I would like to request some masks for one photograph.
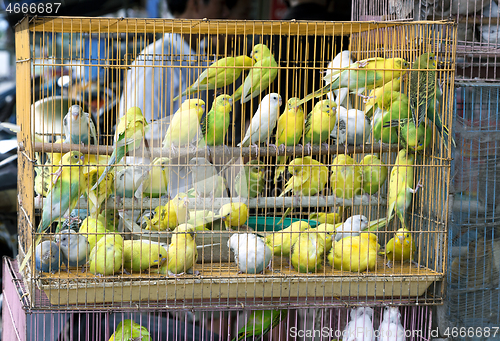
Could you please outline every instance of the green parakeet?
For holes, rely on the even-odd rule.
[[[305,97],[297,104],[302,104],[314,98],[323,96],[332,91],[342,88],[349,88],[351,93],[361,94],[366,90],[370,90],[379,87],[395,78],[399,78],[408,67],[408,63],[403,58],[391,58],[387,59],[381,58],[371,58],[369,59],[361,60],[354,63],[343,69],[340,73],[336,73],[331,79],[331,83]]]
[[[239,173],[235,176],[234,183],[234,189],[238,196],[245,198],[254,198],[258,196],[264,190],[265,186],[265,168],[263,165],[259,165],[260,161],[258,160],[251,160],[245,165],[240,169]]]
[[[392,91],[394,92],[385,92],[383,96],[382,106],[387,111],[377,110],[373,118],[373,128],[372,132],[375,140],[380,140],[385,143],[392,143],[394,144],[398,142],[398,130],[395,126],[399,124],[399,119],[407,119],[411,116],[408,97],[403,93]],[[396,122],[396,124],[390,123],[392,122]]]
[[[53,179],[53,185],[47,196],[43,201],[42,215],[42,219],[36,232],[40,233],[45,232],[53,222],[68,214],[76,207],[82,188],[81,184],[84,180],[83,171],[83,167],[84,157],[82,153],[76,151],[72,151],[65,154],[62,158],[62,164],[57,171]]]
[[[402,145],[409,148],[414,151],[420,151],[426,148],[430,143],[432,139],[432,130],[430,126],[425,122],[421,124],[417,129],[412,120],[407,119],[401,121],[400,124],[399,135],[401,138]]]
[[[278,119],[276,137],[276,144],[279,146],[296,146],[301,140],[304,127],[304,117],[305,115],[302,106],[296,104],[300,99],[293,97],[287,100],[287,104],[283,113]],[[275,182],[285,170],[285,165],[289,156],[277,156],[277,163],[279,166],[276,171],[275,178]]]
[[[412,69],[422,69],[419,71],[411,71],[409,77],[409,102],[412,114],[413,121],[417,129],[427,116],[435,125],[439,133],[443,137],[446,146],[449,136],[449,132],[448,127],[444,126],[440,115],[438,111],[438,106],[436,102],[441,95],[441,90],[436,86],[437,78],[436,72],[437,66],[436,56],[432,53],[424,53],[415,60],[412,65]],[[428,109],[432,104],[432,110]],[[455,142],[452,138],[452,142],[455,146]]]
[[[372,195],[378,192],[387,179],[388,173],[388,167],[379,159],[377,155],[373,154],[367,154],[359,163],[362,175],[362,187],[364,192]]]
[[[419,184],[415,190],[410,187],[414,182],[414,167],[413,167],[415,159],[414,155],[410,154],[404,149],[399,151],[399,152],[394,165],[391,171],[389,179],[388,194],[388,205],[387,218],[390,222],[392,220],[395,212],[404,228],[406,225],[406,211],[409,207],[411,203],[412,195],[421,185]]]
[[[124,269],[137,273],[150,268],[161,266],[166,259],[167,255],[167,251],[158,243],[149,241],[133,240],[125,240],[123,243],[123,259],[124,263],[123,265]]]
[[[229,127],[230,121],[230,113],[232,109],[232,98],[228,95],[220,95],[214,99],[211,110],[206,115],[205,120],[202,120],[201,125],[202,133],[204,137],[204,142],[209,146],[218,146],[224,144],[225,137]],[[202,141],[201,145],[203,145]]]
[[[278,66],[273,55],[267,46],[263,44],[257,44],[252,48],[251,56],[255,62],[253,66],[249,71],[249,72],[240,88],[235,91],[232,98],[236,101],[241,98],[241,103],[247,102],[258,95],[263,91],[269,87],[276,77],[278,72]]]
[[[140,146],[145,135],[149,129],[149,126],[144,117],[139,107],[131,107],[124,116],[120,117],[120,120],[116,127],[114,142],[114,148],[107,166],[97,182],[92,188],[92,191],[96,189],[98,184],[105,178],[107,173],[113,168],[115,164],[119,163],[128,152],[134,150]]]
[[[307,115],[303,140],[303,144],[318,145],[328,140],[329,136],[335,125],[336,119],[336,111],[335,109],[336,105],[334,101],[327,99],[318,101],[311,112]]]
[[[287,170],[293,175],[286,184],[284,190],[280,195],[280,197],[284,196],[288,192],[292,191],[294,195],[311,196],[317,195],[319,193],[324,189],[328,180],[328,168],[321,163],[308,156],[301,158],[297,158],[291,161]]]
[[[287,310],[258,310],[250,313],[247,322],[247,324],[238,331],[238,335],[231,341],[241,341],[249,339],[255,340],[259,340],[263,338],[269,332],[277,326],[280,322],[286,318],[287,314]]]
[[[181,95],[174,98],[173,102],[186,95],[190,95],[199,91],[213,90],[230,85],[237,79],[238,79],[243,71],[248,69],[253,65],[254,61],[253,59],[245,55],[241,56],[233,57],[227,57],[220,59],[208,66],[191,86],[183,91]]]
[[[163,141],[163,148],[186,146],[194,140],[198,139],[198,133],[200,126],[200,121],[205,109],[205,102],[200,99],[188,99],[183,102],[178,110],[176,111],[171,119],[170,123]]]
[[[149,331],[144,327],[140,325],[129,319],[120,322],[115,331],[108,341],[134,341],[138,340],[143,341],[151,341],[151,337]]]

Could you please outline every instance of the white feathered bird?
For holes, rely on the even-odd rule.
[[[344,331],[342,335],[342,341],[375,341],[375,333],[373,327],[372,321],[373,313],[373,309],[368,307],[358,307],[350,310],[350,316],[351,318]]]
[[[267,140],[276,126],[279,112],[279,108],[282,104],[282,100],[280,95],[276,93],[270,93],[262,99],[257,110],[254,115],[243,139],[238,146],[248,147],[252,144],[259,144]]]
[[[271,249],[265,243],[263,239],[251,233],[242,233],[240,234],[233,234],[228,241],[228,247],[235,253],[235,260],[241,272],[253,274],[262,273],[266,267],[270,266],[271,259],[273,254]]]
[[[368,227],[368,220],[366,216],[362,215],[354,215],[345,220],[345,222],[336,229],[335,241],[339,241],[343,238],[351,236],[356,236],[360,234],[360,232]]]
[[[341,71],[340,68],[344,68],[348,66],[353,63],[353,62],[350,56],[350,51],[346,50],[341,52],[328,64],[327,69],[323,78],[325,85],[329,84],[334,80],[333,76],[337,74]],[[333,91],[334,96],[337,107],[342,106],[352,108],[352,105],[349,100],[349,89],[344,88],[342,89]],[[330,91],[327,95],[330,100],[334,100]]]
[[[367,119],[363,111],[355,109],[350,109],[348,110],[344,107],[337,107],[336,124],[330,135],[335,138],[338,144],[361,145],[367,141],[371,132],[371,124],[369,119]]]
[[[405,329],[401,323],[401,315],[397,307],[391,307],[385,306],[383,314],[383,319],[379,327],[378,334],[378,341],[406,341],[405,333]]]

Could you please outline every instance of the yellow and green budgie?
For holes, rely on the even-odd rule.
[[[238,335],[231,341],[243,341],[249,339],[259,339],[264,337],[269,332],[277,326],[280,322],[286,318],[287,314],[287,310],[259,310],[250,312],[246,325],[238,330]]]
[[[385,246],[385,250],[379,253],[381,255],[385,255],[388,260],[387,266],[391,267],[392,262],[396,261],[403,262],[413,261],[414,256],[416,251],[416,247],[415,242],[409,230],[405,228],[400,228],[395,234],[393,238],[388,241]]]
[[[122,265],[123,246],[124,244],[123,238],[117,234],[107,234],[98,241],[95,247],[91,250],[89,260],[89,271],[96,275],[103,275],[107,276],[115,274],[121,269]]]
[[[140,108],[136,107],[132,107],[127,111],[125,115],[121,117],[116,127],[114,139],[114,149],[109,159],[108,164],[104,171],[99,178],[96,184],[92,187],[92,191],[96,189],[98,184],[104,179],[109,171],[113,168],[115,164],[119,163],[128,152],[137,149],[143,141],[145,135],[149,129],[149,125],[144,117]]]
[[[318,101],[311,112],[307,115],[303,139],[303,145],[319,145],[327,141],[335,125],[336,119],[336,111],[335,109],[336,105],[334,101],[327,99]]]
[[[198,132],[200,128],[200,121],[205,109],[205,102],[200,99],[188,99],[183,102],[178,110],[174,114],[171,120],[162,144],[164,149],[165,148],[185,146],[198,138]]]
[[[133,321],[129,319],[120,322],[115,331],[108,341],[133,341],[137,340],[146,341],[151,341],[151,337],[148,329]]]
[[[331,82],[322,88],[306,96],[298,104],[302,104],[314,98],[323,96],[332,91],[342,88],[348,88],[349,92],[361,95],[363,92],[379,87],[392,80],[401,76],[405,72],[409,65],[403,58],[391,58],[387,59],[381,58],[371,58],[369,59],[361,60],[349,65],[340,72],[336,74],[331,78]]]
[[[287,100],[287,104],[283,113],[279,118],[277,123],[276,142],[277,146],[294,146],[298,144],[302,138],[302,134],[305,126],[304,121],[305,114],[302,106],[296,104],[300,99],[293,97]],[[274,178],[275,182],[285,170],[284,164],[286,164],[288,157],[286,156],[277,156],[277,163],[278,167]]]
[[[253,66],[254,60],[246,55],[241,55],[243,56],[221,58],[210,65],[203,71],[195,82],[188,88],[183,91],[181,95],[174,98],[173,102],[186,95],[190,95],[199,91],[213,90],[230,85],[237,79],[238,79],[243,71]]]
[[[274,255],[279,256],[289,257],[291,250],[292,245],[294,244],[299,237],[301,231],[304,231],[310,228],[310,226],[307,222],[303,221],[295,221],[288,227],[282,230],[271,233],[266,236],[264,241],[272,250]]]
[[[205,119],[201,123],[202,132],[204,139],[204,143],[209,146],[218,146],[223,145],[230,123],[230,113],[232,109],[232,98],[228,95],[220,95],[214,99],[211,110],[206,115]]]
[[[277,63],[273,55],[267,46],[263,44],[257,44],[252,48],[251,56],[254,61],[253,67],[251,68],[242,85],[237,89],[233,95],[234,102],[241,98],[241,103],[245,103],[257,96],[263,91],[268,88],[275,79],[278,72]]]

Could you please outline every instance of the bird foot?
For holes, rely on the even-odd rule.
[[[411,189],[411,188],[409,189],[412,194],[413,192],[413,194],[417,192],[419,188],[423,188],[423,183],[422,179],[420,179],[415,188],[416,189]]]
[[[195,153],[197,151],[198,147],[195,145],[191,143],[188,148],[190,153]]]
[[[178,149],[172,142],[171,147],[171,152],[172,154],[176,154],[178,153]]]
[[[192,270],[192,274],[195,276],[199,276],[200,274],[201,273],[197,270],[193,271]]]
[[[322,145],[322,147],[324,147],[328,149],[329,148],[329,144],[325,142],[323,142]]]
[[[285,144],[282,144],[278,146],[278,149],[282,155],[283,154],[286,152],[286,148]]]
[[[358,62],[358,67],[361,68],[366,67],[364,66],[368,65],[368,61],[358,61],[357,64]]]
[[[268,144],[268,147],[270,147],[274,149],[275,153],[279,152],[278,151],[278,147],[274,144]]]
[[[224,145],[224,150],[227,154],[231,154],[231,149],[226,145]]]
[[[375,98],[374,96],[370,96],[361,94],[357,94],[358,96],[362,98],[365,103],[370,99]]]
[[[386,264],[386,265],[388,268],[392,268],[392,261],[388,261]]]
[[[310,155],[312,152],[312,147],[310,142],[305,145],[304,146],[305,154]]]
[[[413,260],[410,262],[418,268],[424,268],[426,267]]]
[[[259,150],[259,146],[256,144],[251,144],[250,147],[250,151],[251,153],[251,148],[255,148],[255,154],[257,155]]]
[[[131,275],[130,271],[129,273],[125,268],[123,268],[123,272],[128,275]]]

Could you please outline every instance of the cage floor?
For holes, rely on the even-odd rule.
[[[400,297],[414,297],[421,296],[433,282],[443,279],[442,274],[425,267],[418,267],[409,263],[396,263],[393,268],[386,267],[384,258],[378,257],[376,271],[358,273],[336,270],[328,265],[322,267],[317,273],[311,274],[298,273],[289,265],[287,259],[282,263],[277,256],[273,261],[272,270],[267,270],[262,274],[239,274],[236,264],[220,263],[196,264],[194,270],[199,272],[199,275],[162,276],[147,273],[101,277],[75,269],[70,269],[69,273],[64,270],[55,274],[43,273],[35,278],[36,285],[43,290],[53,305],[57,305],[143,301],[167,301],[210,300],[224,298],[248,299],[253,298],[283,298],[290,299],[294,297],[385,297],[389,298]]]

